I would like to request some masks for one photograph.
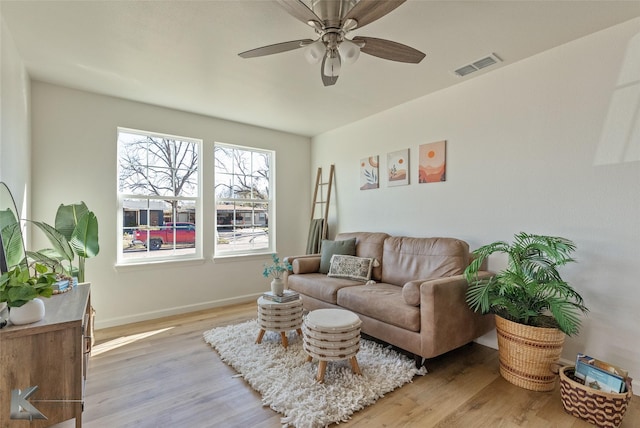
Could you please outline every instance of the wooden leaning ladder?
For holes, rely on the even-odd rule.
[[[335,171],[333,163],[330,167],[329,176],[327,181],[323,181],[322,172],[322,167],[318,167],[313,197],[313,201],[311,209],[311,221],[312,227],[315,220],[322,220],[322,230],[320,234],[320,239],[327,239],[328,229],[328,215],[329,211],[331,194]],[[316,218],[316,213],[318,206],[320,209],[320,213],[321,217]]]

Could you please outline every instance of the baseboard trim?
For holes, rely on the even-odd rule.
[[[477,343],[497,350],[498,346],[496,330],[492,328],[492,330],[482,336],[478,337],[473,341]]]
[[[175,307],[141,313],[129,316],[118,317],[106,319],[101,319],[96,316],[95,329],[101,329],[113,327],[144,321],[192,312],[236,304],[247,303],[256,300],[263,293],[255,293],[231,298]]]

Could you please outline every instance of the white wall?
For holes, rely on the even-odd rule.
[[[590,310],[579,336],[567,340],[563,357],[571,360],[579,350],[629,369],[631,375],[640,376],[640,351],[637,328],[640,323],[640,290],[638,283],[640,231],[640,142],[640,22],[639,18],[464,82],[453,87],[313,138],[312,166],[336,165],[336,209],[332,214],[333,231],[377,231],[414,236],[454,236],[468,241],[472,249],[495,240],[508,240],[519,231],[563,236],[576,241],[578,262],[564,269],[565,279],[583,295]],[[410,147],[411,185],[388,188],[384,177],[380,189],[359,191],[359,159],[379,154],[381,171],[386,167],[386,153]],[[418,145],[447,139],[447,182],[417,184]],[[490,269],[502,268],[502,259],[490,260]],[[622,98],[616,88],[618,84],[628,89]],[[620,105],[625,96],[631,102]],[[628,137],[622,146],[621,134]]]
[[[4,181],[12,192],[18,209],[24,217],[28,215],[28,191],[30,184],[30,120],[29,113],[30,103],[29,98],[30,82],[23,63],[17,51],[12,37],[5,25],[4,21],[0,15],[0,29],[1,33],[0,42],[0,181]]]
[[[275,150],[277,166],[276,186],[277,196],[277,250],[280,255],[300,254],[305,250],[311,200],[309,188],[312,174],[309,169],[310,139],[289,134],[70,89],[39,82],[32,82],[32,163],[33,203],[32,218],[53,223],[58,204],[84,201],[95,212],[99,221],[100,255],[87,261],[87,278],[92,284],[93,304],[97,311],[96,326],[102,327],[217,306],[255,298],[269,287],[268,280],[262,277],[262,266],[271,257],[257,256],[240,259],[213,261],[213,229],[212,219],[203,227],[205,260],[201,262],[168,263],[149,266],[115,267],[118,236],[116,228],[117,211],[116,178],[117,126],[202,139],[204,143],[203,157],[213,159],[213,143],[217,141]],[[203,206],[212,216],[213,198],[213,171],[204,169],[203,174]],[[34,249],[49,246],[44,237],[34,231]]]

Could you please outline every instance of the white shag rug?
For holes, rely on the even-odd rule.
[[[260,345],[255,343],[260,328],[256,319],[239,324],[215,328],[203,334],[204,338],[219,354],[222,360],[239,372],[249,385],[262,395],[263,404],[284,415],[281,421],[284,427],[310,428],[325,427],[331,424],[347,421],[353,413],[374,403],[385,394],[411,381],[415,375],[427,374],[426,368],[417,369],[413,360],[389,348],[363,338],[357,358],[362,375],[354,375],[348,360],[328,362],[323,385],[315,381],[318,365],[317,361],[306,362],[307,355],[302,348],[302,339],[293,331],[288,334],[289,345],[286,349],[282,346],[279,333],[267,331]]]

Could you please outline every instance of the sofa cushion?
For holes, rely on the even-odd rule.
[[[334,254],[356,256],[356,238],[351,238],[349,239],[339,239],[334,241],[330,240],[322,240],[321,249],[321,259],[319,272],[325,274],[329,272],[331,258]]]
[[[294,259],[292,266],[292,270],[294,274],[302,274],[318,272],[320,265],[320,257],[302,257]]]
[[[337,304],[337,291],[346,287],[363,286],[363,282],[340,278],[331,278],[324,274],[316,273],[311,273],[302,275],[290,275],[287,280],[288,288],[303,294],[328,303]]]
[[[381,283],[365,285],[357,287],[348,287],[339,289],[337,293],[337,304],[342,307],[378,320],[390,324],[412,331],[420,331],[420,308],[406,304],[402,295],[402,288],[391,284]]]
[[[402,288],[402,295],[406,303],[413,306],[420,306],[420,285],[425,281],[421,280],[417,280],[415,281],[410,281],[404,284]]]
[[[364,258],[352,256],[334,254],[331,259],[330,268],[327,276],[330,277],[345,278],[363,281],[368,281],[371,277],[373,258]]]
[[[351,232],[347,233],[341,233],[336,236],[336,239],[343,239],[356,238],[356,251],[355,256],[362,257],[372,258],[379,263],[374,263],[371,279],[379,282],[381,278],[382,269],[381,265],[383,261],[383,247],[385,239],[390,236],[389,234],[377,232]]]
[[[469,248],[466,242],[453,238],[425,238],[389,237],[384,242],[382,274],[382,282],[401,286],[410,281],[418,279],[427,280],[462,274],[469,261]]]

